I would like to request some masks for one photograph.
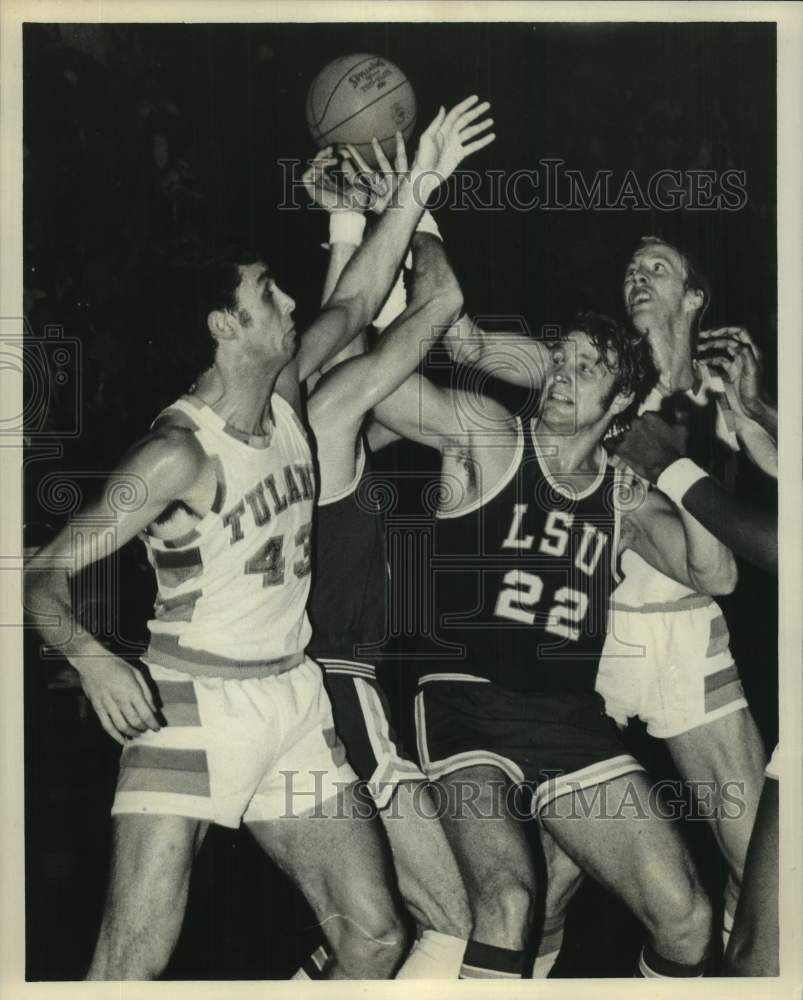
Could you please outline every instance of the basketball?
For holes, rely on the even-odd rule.
[[[402,70],[381,56],[358,54],[338,58],[325,66],[312,82],[306,97],[306,121],[313,139],[319,148],[345,143],[353,144],[371,166],[377,166],[371,144],[371,138],[376,136],[392,163],[395,155],[395,134],[398,129],[408,141],[416,122],[416,103],[414,91]]]

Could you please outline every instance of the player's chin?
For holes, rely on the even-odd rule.
[[[636,332],[646,336],[649,331],[651,321],[652,313],[648,303],[644,303],[635,305],[628,310],[628,313],[631,325]]]
[[[541,423],[559,430],[568,427],[573,427],[576,421],[576,415],[574,403],[568,403],[564,401],[550,398],[547,398],[541,412]]]

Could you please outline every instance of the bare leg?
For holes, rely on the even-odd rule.
[[[318,917],[334,958],[325,978],[372,979],[391,978],[405,951],[405,933],[397,902],[391,894],[394,881],[387,850],[377,821],[358,815],[365,803],[359,804],[352,785],[311,812],[301,816],[249,823],[248,827],[258,842],[280,868],[293,879]]]
[[[744,708],[726,716],[666,740],[674,761],[684,779],[695,783],[692,787],[700,800],[713,807],[712,819],[715,835],[737,887],[741,885],[746,856],[764,782],[765,751],[754,720],[748,709]]]
[[[562,944],[566,914],[569,904],[581,885],[584,877],[582,871],[557,843],[543,826],[540,832],[547,876],[544,918],[531,978],[546,978],[557,960]]]
[[[113,821],[113,840],[110,879],[99,936],[87,979],[107,981],[126,980],[149,980],[158,977],[166,967],[179,936],[186,906],[192,863],[208,828],[208,823],[176,816],[142,815],[117,815]]]
[[[643,773],[635,772],[585,791],[562,796],[548,804],[541,813],[542,824],[567,854],[588,874],[619,896],[644,925],[655,949],[663,958],[685,965],[697,965],[705,958],[710,938],[711,909],[699,885],[690,856],[675,827],[652,814],[649,805],[649,782]],[[598,805],[589,810],[587,806],[595,792],[599,793]]]
[[[423,783],[401,783],[389,807],[380,814],[390,845],[401,893],[407,907],[420,926],[467,940],[471,932],[471,918],[468,899],[455,858],[438,816],[439,803],[435,802]]]
[[[757,817],[744,871],[744,883],[728,948],[725,958],[724,974],[734,976],[775,976],[779,975],[778,862],[778,781],[767,778],[760,802]]]
[[[519,952],[525,949],[533,921],[536,878],[532,857],[522,826],[505,806],[505,797],[510,787],[510,780],[496,767],[482,765],[462,769],[441,779],[440,784],[451,796],[443,821],[443,826],[453,850],[466,887],[474,919],[473,941]]]

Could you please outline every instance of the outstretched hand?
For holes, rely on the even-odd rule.
[[[414,172],[425,172],[431,175],[433,180],[433,189],[448,178],[466,157],[492,143],[496,137],[494,133],[486,131],[493,125],[493,119],[488,117],[478,121],[490,108],[489,102],[476,103],[480,100],[475,94],[454,106],[448,113],[442,106],[435,118],[421,136],[413,167]]]
[[[755,419],[760,412],[766,397],[763,382],[763,369],[761,353],[747,330],[741,327],[724,327],[711,330],[700,331],[699,358],[722,375],[726,388],[726,394],[733,409],[749,418]]]
[[[630,427],[614,450],[619,457],[639,475],[655,484],[663,471],[676,460],[686,455],[686,446],[687,430],[683,425],[670,425],[655,413],[647,413],[634,420]]]

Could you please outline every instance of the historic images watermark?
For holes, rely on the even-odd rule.
[[[541,158],[535,167],[512,170],[459,170],[428,199],[419,194],[427,176],[435,172],[424,172],[414,179],[414,197],[431,209],[447,208],[452,211],[620,211],[711,211],[736,212],[744,209],[748,202],[747,171],[733,168],[722,170],[664,168],[646,175],[629,168],[624,173],[600,168],[592,173],[568,166],[562,158]],[[303,176],[310,162],[296,158],[278,160],[282,175],[283,198],[277,208],[286,211],[312,208]],[[372,181],[373,176],[358,173],[351,180],[364,194],[368,211],[377,195]],[[387,204],[394,205],[395,190]],[[343,208],[351,207],[344,201]]]
[[[324,785],[325,771],[281,770],[284,786],[284,808],[281,819],[307,817],[337,820],[368,818],[377,810],[376,802],[388,802],[382,813],[386,820],[402,819],[409,808],[420,818],[434,819],[491,821],[506,817],[523,822],[532,819],[536,813],[565,820],[626,821],[690,821],[737,820],[743,817],[747,807],[745,782],[733,780],[723,782],[666,780],[650,783],[628,779],[585,786],[581,781],[556,771],[544,772],[542,783],[529,780],[515,782],[502,778],[479,782],[468,779],[448,779],[444,784],[423,780],[413,784],[403,808],[395,791],[397,783],[392,774],[369,781],[361,779],[353,784],[336,782]]]

